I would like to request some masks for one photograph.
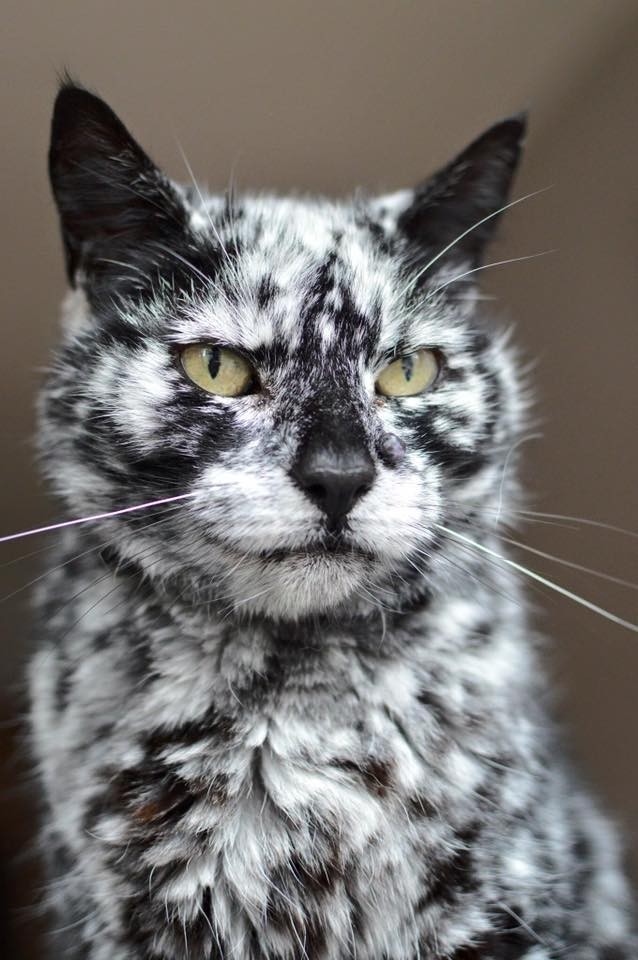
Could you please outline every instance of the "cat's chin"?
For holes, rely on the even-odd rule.
[[[351,553],[346,555],[315,552],[292,551],[288,554],[278,553],[276,557],[248,557],[231,576],[231,591],[235,599],[235,609],[278,619],[296,620],[309,614],[328,611],[353,598],[358,601],[361,596],[361,588],[372,572],[374,562],[365,554]]]

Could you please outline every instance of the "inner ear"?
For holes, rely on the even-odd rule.
[[[416,188],[411,199],[397,217],[396,230],[409,247],[411,259],[418,265],[450,246],[450,256],[477,265],[482,259],[486,245],[492,238],[503,207],[506,205],[511,185],[519,160],[526,127],[525,115],[518,115],[494,125],[474,141],[450,163]]]
[[[66,82],[58,93],[53,113],[49,159],[50,178],[61,223],[69,280],[75,286],[79,270],[93,279],[124,271],[132,283],[141,255],[171,244],[188,230],[188,217],[185,205],[175,189],[128,132],[125,126],[105,102],[81,87]]]

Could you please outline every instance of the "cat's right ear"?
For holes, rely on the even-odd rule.
[[[136,142],[110,107],[98,97],[70,82],[65,82],[57,95],[53,114],[49,158],[50,179],[60,218],[69,280],[75,287],[80,273],[87,278],[105,279],[109,272],[127,270],[132,278],[141,258],[187,231],[187,212],[175,189]]]

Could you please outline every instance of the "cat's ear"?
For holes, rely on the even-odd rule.
[[[511,184],[519,159],[526,128],[526,116],[520,114],[497,123],[472,142],[462,153],[411,192],[403,192],[394,196],[393,229],[408,246],[416,266],[426,258],[431,259],[450,245],[449,257],[475,264],[480,262],[485,247],[492,237],[502,209],[507,202]],[[389,197],[385,208],[392,210],[392,203]]]
[[[70,82],[65,82],[57,95],[53,114],[49,158],[49,171],[54,195],[60,217],[69,279],[75,286],[79,270],[90,276],[102,276],[117,266],[114,261],[129,265],[131,271],[145,248],[168,243],[187,229],[187,215],[184,205],[176,191],[133,138],[111,108],[98,97]]]

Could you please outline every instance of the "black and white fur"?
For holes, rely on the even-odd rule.
[[[511,346],[480,312],[473,271],[506,201],[525,125],[519,116],[495,125],[443,170],[414,191],[348,201],[256,195],[217,197],[174,185],[159,172],[104,102],[68,83],[56,101],[50,158],[71,286],[63,309],[64,336],[41,400],[40,448],[47,476],[73,515],[111,510],[171,495],[194,493],[188,500],[64,533],[57,563],[38,596],[43,641],[31,669],[33,744],[47,800],[43,844],[51,862],[50,898],[57,914],[54,956],[98,960],[563,960],[629,960],[637,955],[614,833],[564,767],[545,708],[546,694],[521,586],[511,570],[453,536],[455,531],[502,554],[495,524],[516,501],[517,488],[505,461],[524,425],[525,402]],[[357,452],[373,463],[373,481],[337,528],[296,480],[295,467],[311,445],[339,463]],[[235,399],[206,395],[183,376],[176,356],[181,345],[218,342],[246,355],[258,372],[261,390]],[[422,396],[392,399],[375,394],[374,377],[394,357],[424,346],[436,351],[442,369],[437,384]]]

